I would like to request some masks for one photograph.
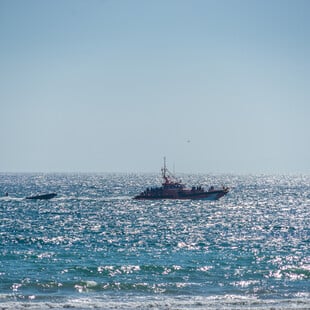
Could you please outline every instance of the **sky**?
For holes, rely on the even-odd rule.
[[[98,0],[0,0],[0,172],[159,172],[165,155],[169,167],[184,173],[289,174],[310,174],[310,0]]]

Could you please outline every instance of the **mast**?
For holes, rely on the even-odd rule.
[[[166,163],[166,158],[164,155],[164,176],[166,176],[166,170],[167,172]]]
[[[162,172],[162,176],[164,180],[163,186],[164,185],[173,185],[171,184],[178,185],[182,185],[182,184],[181,180],[178,180],[168,169],[166,165],[166,157],[164,157],[164,166],[161,170]]]
[[[162,176],[165,181],[167,181],[166,170],[167,172],[166,163],[166,157],[162,158],[164,159],[164,167],[162,169]]]

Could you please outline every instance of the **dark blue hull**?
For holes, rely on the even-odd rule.
[[[47,200],[55,197],[58,195],[55,193],[51,193],[47,194],[44,194],[32,196],[26,197],[26,199],[39,200]]]

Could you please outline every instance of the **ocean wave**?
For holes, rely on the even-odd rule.
[[[93,297],[61,298],[59,300],[37,301],[35,296],[31,295],[20,301],[8,301],[1,304],[1,309],[10,310],[23,310],[27,309],[36,310],[44,310],[51,309],[58,310],[62,309],[81,310],[93,309],[118,310],[154,309],[161,310],[175,310],[180,309],[195,310],[200,309],[219,310],[235,309],[262,310],[290,310],[294,309],[303,310],[308,310],[310,306],[309,300],[302,298],[271,300],[260,300],[254,297],[234,295],[230,295],[207,297],[202,297],[198,296],[188,297],[181,296],[175,297],[130,296],[97,296]]]
[[[29,192],[59,192],[59,197],[48,201],[30,202],[24,199],[1,198],[0,206],[0,280],[1,306],[16,309],[23,307],[76,308],[98,307],[116,309],[154,308],[165,309],[212,308],[259,309],[286,309],[309,306],[309,229],[310,177],[246,176],[211,176],[210,180],[203,176],[189,176],[190,184],[206,183],[227,184],[234,190],[217,202],[195,201],[136,201],[130,198],[147,186],[152,186],[154,176],[120,175],[26,175],[9,176],[2,180],[4,190],[25,197]]]

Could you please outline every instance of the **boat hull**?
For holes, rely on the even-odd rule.
[[[160,194],[156,195],[149,194],[149,195],[143,193],[135,197],[134,198],[134,199],[139,200],[151,200],[170,199],[191,200],[209,200],[214,201],[219,199],[228,193],[229,191],[228,189],[224,189],[222,190],[217,190],[205,192],[193,193],[185,191],[183,193],[182,191],[173,193],[169,192],[166,193],[164,192]]]
[[[55,197],[58,195],[55,193],[50,193],[46,194],[37,195],[26,197],[26,199],[33,200],[47,200]]]

